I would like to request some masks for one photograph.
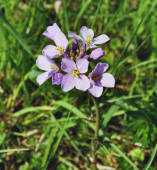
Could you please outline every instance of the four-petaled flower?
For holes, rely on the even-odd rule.
[[[51,26],[47,27],[47,30],[42,34],[49,38],[55,42],[56,46],[52,45],[48,45],[44,48],[42,52],[43,52],[44,55],[50,58],[54,58],[58,57],[62,55],[64,55],[65,52],[68,46],[68,41],[65,35],[60,29],[56,23],[55,23]]]
[[[86,73],[88,71],[88,67],[89,63],[86,59],[79,59],[76,63],[72,60],[65,58],[62,59],[61,68],[62,70],[68,74],[66,74],[64,75],[62,80],[61,85],[62,88],[65,92],[70,90],[74,88],[75,87],[80,90],[86,91],[90,86],[90,82],[88,78],[82,73]]]
[[[115,80],[113,76],[111,75],[113,74],[108,73],[104,73],[108,68],[109,67],[107,63],[98,63],[93,71],[89,74],[90,80],[90,86],[89,91],[92,95],[96,97],[100,97],[101,96],[103,91],[103,87],[113,88],[115,85]]]
[[[70,31],[68,33],[69,37],[73,37],[75,39],[82,41],[87,44],[88,47],[91,48],[96,48],[97,46],[95,45],[100,44],[101,44],[105,43],[110,40],[108,36],[104,34],[101,35],[95,38],[92,37],[94,37],[94,33],[92,29],[87,28],[86,26],[82,26],[81,30],[80,31],[80,35],[82,36],[79,36],[75,34]]]
[[[39,84],[40,85],[42,84],[51,77],[55,75],[59,69],[57,65],[56,65],[54,61],[50,60],[48,57],[42,55],[38,56],[38,57],[36,61],[37,67],[42,70],[46,72],[40,74],[39,76],[38,74],[37,81]]]

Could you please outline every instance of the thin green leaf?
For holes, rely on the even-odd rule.
[[[25,114],[31,112],[47,111],[51,111],[55,109],[54,107],[48,106],[36,106],[32,107],[27,107],[21,110],[16,112],[11,116],[16,117],[17,117]]]
[[[143,169],[145,170],[149,170],[150,167],[155,157],[157,150],[157,145],[156,143],[154,150],[153,148],[153,153],[152,151],[151,156],[145,168]]]
[[[91,2],[91,0],[87,0],[87,2],[86,0],[82,7],[76,18],[74,25],[74,29],[75,31],[81,18],[84,13]]]

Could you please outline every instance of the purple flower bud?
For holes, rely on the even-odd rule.
[[[78,56],[77,59],[78,60],[82,58],[81,56]]]
[[[72,48],[70,51],[70,56],[72,56],[76,53],[75,52]]]
[[[84,53],[86,48],[86,44],[85,43],[81,46],[80,51],[80,52],[81,57]]]
[[[86,44],[84,42],[80,49],[83,50],[85,50],[86,46]]]
[[[84,58],[88,60],[90,57],[89,55],[85,55]]]
[[[74,39],[72,45],[72,49],[74,49],[74,50],[78,48],[78,44],[76,39]]]
[[[64,52],[63,55],[66,59],[68,56],[68,54]]]
[[[102,49],[101,48],[97,48],[93,50],[91,54],[92,55],[90,55],[93,60],[96,60],[102,57],[103,55],[104,57],[104,53]]]

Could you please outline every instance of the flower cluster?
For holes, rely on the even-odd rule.
[[[103,87],[113,88],[115,84],[115,80],[113,76],[109,73],[105,73],[109,66],[107,63],[103,63],[99,62],[99,64],[96,60],[100,59],[104,54],[103,50],[96,45],[105,43],[110,40],[107,35],[103,34],[95,38],[94,39],[94,34],[93,30],[86,27],[87,26],[82,26],[80,33],[81,37],[69,31],[68,36],[73,38],[72,48],[68,50],[69,43],[65,35],[60,29],[55,22],[52,26],[48,26],[46,31],[42,34],[54,41],[54,45],[48,45],[42,50],[43,55],[39,55],[36,61],[37,67],[45,72],[37,76],[37,81],[40,85],[50,78],[52,78],[52,84],[61,85],[62,90],[66,92],[74,88],[84,91],[88,90],[92,95],[96,97],[100,97],[103,91]],[[92,71],[89,62],[97,62],[95,67]],[[83,42],[79,48],[78,40]]]

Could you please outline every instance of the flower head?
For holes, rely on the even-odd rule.
[[[88,78],[82,73],[86,73],[88,70],[88,66],[89,62],[85,59],[78,59],[76,63],[72,60],[65,58],[62,59],[61,68],[62,70],[68,74],[66,74],[64,75],[61,83],[61,88],[62,86],[63,91],[68,91],[74,88],[75,87],[80,90],[86,91],[90,86],[90,82]]]
[[[38,74],[37,81],[39,84],[40,85],[42,84],[51,77],[53,77],[51,76],[59,70],[59,69],[55,63],[55,62],[46,57],[46,56],[41,55],[39,56],[38,57],[36,61],[37,67],[42,70],[45,71],[45,72],[39,75]]]
[[[89,74],[90,80],[90,86],[89,91],[92,95],[96,97],[100,97],[101,96],[103,91],[103,87],[106,87],[113,88],[115,84],[115,80],[113,76],[111,75],[113,74],[108,73],[104,73],[108,68],[109,67],[107,63],[98,63],[93,71]]]
[[[56,23],[55,22],[52,26],[48,26],[46,31],[42,34],[49,38],[55,42],[56,46],[52,45],[48,45],[44,48],[42,52],[43,52],[44,55],[50,58],[55,58],[60,56],[64,54],[68,46],[68,41],[65,35],[60,29]]]
[[[103,34],[95,38],[94,39],[94,34],[93,30],[86,27],[87,26],[82,26],[81,30],[80,31],[80,35],[82,36],[79,36],[69,31],[68,33],[69,37],[73,37],[75,39],[82,41],[90,48],[94,48],[98,47],[95,45],[99,44],[102,44],[107,42],[108,40],[109,42],[109,37],[107,35]]]

